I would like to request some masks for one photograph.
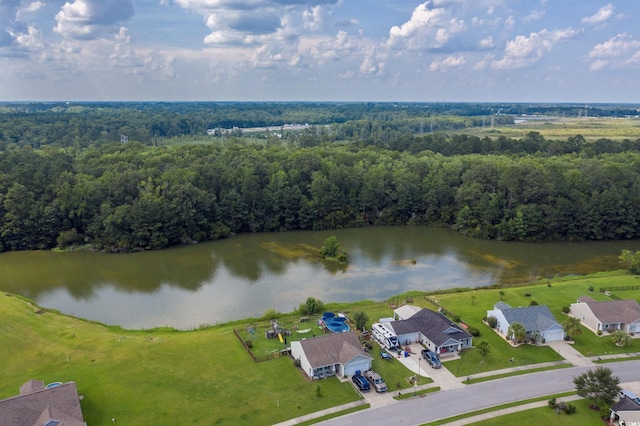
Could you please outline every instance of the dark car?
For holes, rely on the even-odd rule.
[[[360,374],[354,374],[352,378],[353,383],[357,386],[360,391],[365,392],[370,390],[370,386],[369,383],[365,377]]]
[[[426,349],[421,351],[422,356],[431,366],[431,367],[436,369],[441,368],[441,362],[438,357],[435,353],[429,350]]]

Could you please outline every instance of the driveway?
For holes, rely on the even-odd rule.
[[[580,353],[570,344],[563,340],[548,342],[547,345],[556,351],[560,356],[564,358],[574,366],[593,366],[594,364],[591,360]]]

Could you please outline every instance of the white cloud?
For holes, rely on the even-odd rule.
[[[587,57],[593,61],[589,67],[593,70],[601,70],[607,68],[623,68],[631,66],[636,66],[640,64],[640,41],[635,39],[626,33],[621,33],[600,44],[595,45],[592,50],[588,53]]]
[[[438,7],[436,2],[427,1],[415,8],[410,19],[406,22],[399,26],[393,26],[389,32],[389,37],[386,43],[387,47],[394,49],[419,50],[437,49],[443,46],[450,37],[450,33],[456,29],[460,29],[464,24],[452,18],[448,20],[448,14],[446,9],[442,7]],[[447,24],[452,21],[452,27]]]
[[[465,64],[466,62],[465,58],[460,55],[452,55],[442,58],[438,58],[431,63],[428,70],[435,72],[440,71],[445,71],[449,69],[459,67]]]
[[[481,40],[480,39],[479,46],[480,48],[485,49],[489,49],[495,47],[495,44],[492,36],[489,36],[485,38]]]
[[[525,22],[538,20],[542,19],[545,15],[545,11],[543,10],[534,10],[526,16],[523,19]]]
[[[508,42],[502,59],[492,61],[491,66],[494,69],[515,69],[529,66],[539,61],[542,57],[544,53],[550,51],[556,43],[576,36],[580,31],[569,28],[569,29],[549,31],[544,29],[539,32],[532,32],[529,37],[523,36],[518,36],[513,40]]]
[[[89,40],[118,33],[120,27],[118,24],[130,19],[134,14],[133,6],[130,0],[74,0],[72,3],[66,2],[55,17],[57,24],[53,30],[69,39],[76,39]]]
[[[17,21],[18,10],[20,5],[20,0],[4,0],[0,2],[0,47],[8,46],[14,42],[16,32],[20,32],[21,23]]]
[[[36,1],[30,3],[25,7],[22,8],[20,12],[23,13],[30,13],[35,12],[39,10],[46,5],[44,3],[40,1]]]
[[[384,64],[379,62],[376,57],[376,50],[374,47],[365,57],[359,68],[360,73],[366,75],[379,75],[383,72]]]
[[[598,10],[595,14],[588,17],[581,18],[581,23],[589,24],[593,25],[602,23],[609,19],[609,18],[613,16],[614,6],[610,3],[609,3]]]

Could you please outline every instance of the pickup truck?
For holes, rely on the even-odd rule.
[[[373,370],[364,371],[364,375],[378,393],[385,392],[387,391],[387,386],[385,382],[378,373]]]

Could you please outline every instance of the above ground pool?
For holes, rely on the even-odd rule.
[[[331,312],[325,312],[322,317],[322,320],[327,329],[328,329],[332,332],[345,332],[350,330],[349,326],[346,322],[347,318],[343,316],[335,316],[335,314]]]

